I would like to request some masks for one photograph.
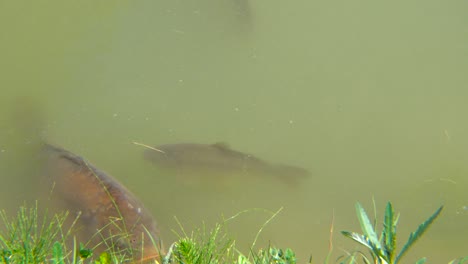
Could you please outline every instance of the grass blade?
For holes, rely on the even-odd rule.
[[[423,235],[423,234],[433,222],[439,215],[443,208],[443,206],[441,206],[425,221],[421,224],[418,227],[416,231],[411,233],[408,239],[408,240],[396,258],[395,263],[399,263],[398,262],[401,258],[407,251],[417,240],[417,239]]]

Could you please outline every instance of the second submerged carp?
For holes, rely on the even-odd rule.
[[[150,161],[161,167],[177,170],[204,172],[223,172],[249,174],[258,174],[279,176],[282,180],[287,181],[292,178],[300,178],[308,176],[309,172],[303,168],[288,165],[272,163],[265,161],[250,154],[231,149],[227,144],[222,143],[208,144],[186,143],[180,143],[176,144],[167,144],[154,147],[148,147],[144,152],[145,158]]]

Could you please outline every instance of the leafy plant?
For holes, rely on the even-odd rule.
[[[372,257],[374,263],[385,264],[397,264],[400,260],[408,251],[411,246],[420,238],[441,212],[444,206],[439,207],[428,219],[418,226],[418,227],[415,231],[411,233],[407,241],[404,245],[399,253],[397,255],[396,242],[397,233],[396,233],[399,215],[395,216],[392,204],[388,201],[385,211],[383,228],[378,238],[376,228],[371,223],[367,214],[360,203],[356,203],[356,209],[358,218],[363,234],[359,234],[354,232],[342,231],[343,235],[352,239],[362,245],[368,248]],[[415,262],[419,264],[425,263],[425,257]],[[370,263],[364,255],[364,262]]]
[[[239,256],[237,260],[236,264],[291,264],[296,264],[296,260],[295,253],[289,248],[285,250],[279,249],[274,247],[270,247],[266,250],[260,249],[257,254],[253,254],[253,258],[252,263],[248,258],[241,254]]]
[[[193,233],[190,237],[186,235],[177,242],[173,244],[163,262],[166,263],[189,263],[193,264],[224,263],[231,262],[233,258],[232,254],[234,247],[234,241],[230,239],[224,234],[220,233],[222,226],[218,223],[215,228],[208,234],[204,231],[198,230]]]

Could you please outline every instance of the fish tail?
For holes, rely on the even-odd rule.
[[[300,185],[302,181],[303,180],[310,176],[310,172],[307,170],[303,168],[292,166],[279,164],[277,165],[272,166],[272,173],[277,176],[279,180],[283,183],[287,185],[296,187]]]

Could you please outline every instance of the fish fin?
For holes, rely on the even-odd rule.
[[[211,145],[212,146],[219,149],[224,150],[229,150],[231,149],[228,143],[224,142],[217,142]]]

